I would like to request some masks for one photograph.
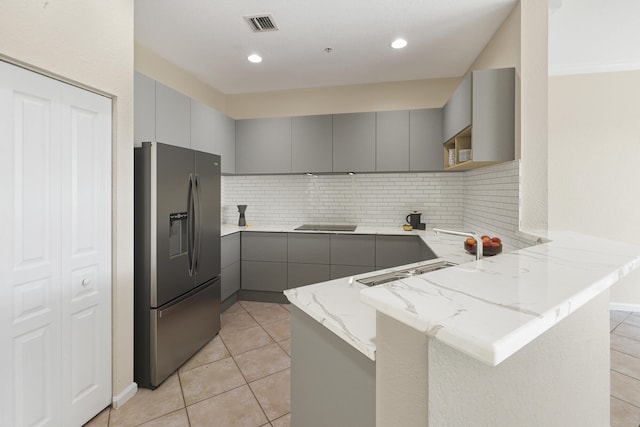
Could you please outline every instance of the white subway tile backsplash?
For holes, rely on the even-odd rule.
[[[353,223],[365,226],[396,226],[404,223],[406,215],[413,210],[422,211],[422,219],[428,228],[437,227],[472,230],[491,235],[497,235],[516,248],[530,245],[516,236],[519,222],[519,160],[465,172],[357,174],[353,176],[335,175],[306,176],[302,175],[222,176],[222,219],[224,223],[236,223],[238,219],[237,204],[248,204],[246,215],[248,224],[265,225],[295,225],[305,223]]]

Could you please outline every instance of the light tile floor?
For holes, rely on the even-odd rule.
[[[140,389],[133,398],[118,410],[107,408],[88,423],[84,427],[122,427],[126,426],[169,427],[288,427],[290,423],[290,318],[289,305],[242,301],[233,305],[223,313],[220,333],[160,386],[155,390]]]
[[[289,306],[285,305],[243,301],[235,304],[223,313],[221,333],[154,391],[142,389],[119,410],[107,408],[84,427],[143,426],[148,427],[234,427],[284,427],[290,425],[290,319]],[[610,311],[611,389],[611,427],[638,427],[640,423],[640,313]]]

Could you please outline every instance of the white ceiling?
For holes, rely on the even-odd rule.
[[[226,94],[261,92],[265,91],[462,76],[514,6],[518,0],[208,0],[135,0],[135,40],[188,71],[211,86]],[[256,33],[251,31],[243,16],[271,13],[280,29],[276,32]],[[405,49],[395,50],[388,46],[395,37],[404,37],[409,43]],[[247,62],[247,55],[259,53],[264,59],[260,65]],[[323,52],[328,46],[334,50],[330,54]]]
[[[640,69],[640,0],[549,0],[550,11],[549,24],[549,75],[590,73]]]

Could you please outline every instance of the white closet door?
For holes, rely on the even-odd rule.
[[[111,397],[111,166],[111,103],[110,99],[64,84],[62,108],[62,201],[61,270],[62,366],[63,425],[81,425],[110,403]]]
[[[0,61],[0,236],[0,379],[0,426],[41,426],[80,425],[110,403],[111,390],[110,297],[111,280],[110,263],[110,106],[101,112],[107,118],[96,119],[95,110],[75,106],[69,95],[68,85]],[[77,162],[95,156],[99,161],[86,168]],[[98,404],[94,394],[98,388],[103,400]],[[97,143],[105,143],[107,153],[105,157],[104,147],[96,148]],[[106,138],[95,136],[106,129]],[[95,132],[91,137],[84,136],[89,132]]]

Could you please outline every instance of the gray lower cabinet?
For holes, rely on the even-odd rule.
[[[369,113],[359,113],[339,114],[333,115],[333,172],[366,172],[375,171],[376,161],[375,157],[376,119],[375,112]]]
[[[288,288],[292,288],[296,287],[330,280],[331,276],[330,259],[330,234],[317,233],[289,233],[287,236],[288,241],[287,247],[288,253],[287,257],[288,265]]]
[[[223,302],[229,298],[237,294],[241,285],[241,265],[240,242],[240,232],[221,237],[221,301]]]
[[[221,301],[225,302],[224,301],[229,298],[233,296],[240,290],[241,284],[241,263],[237,262],[229,266],[222,268],[221,273]]]
[[[375,271],[375,266],[364,266],[342,265],[331,265],[330,279],[334,279],[356,275],[370,272]]]
[[[331,265],[363,266],[370,267],[375,267],[375,235],[357,235],[335,234],[331,236]]]
[[[312,116],[293,117],[291,125],[291,142],[292,172],[297,173],[320,172],[332,172],[333,168],[333,157],[332,153],[333,133],[333,115],[316,115]]]
[[[435,255],[422,241],[418,236],[379,236],[376,236],[376,269],[382,269],[426,260],[435,258]]]
[[[409,127],[409,171],[439,171],[443,169],[442,124],[443,111],[441,107],[431,109],[410,110]]]
[[[408,171],[410,160],[410,112],[408,110],[376,112],[376,171],[381,172],[391,172]],[[441,158],[441,146],[439,152]]]
[[[287,262],[287,234],[275,232],[244,232],[240,234],[242,239],[241,250],[241,257],[242,261],[259,261],[282,262]]]
[[[271,293],[278,293],[279,300],[285,300],[282,291],[287,288],[287,233],[243,232],[241,236],[241,285],[242,295],[248,299],[260,299],[259,294],[250,293],[256,291]],[[268,295],[263,295],[266,299],[270,299]]]
[[[190,98],[183,94],[156,81],[156,106],[155,111],[156,141],[159,142],[183,147],[190,148]]]
[[[241,288],[244,290],[258,291],[281,292],[287,288],[287,262],[281,262],[245,261],[243,259],[242,264],[241,273],[242,283]]]
[[[287,265],[287,288],[292,288],[327,281],[331,279],[331,266],[327,264],[313,264],[293,263],[289,262]]]
[[[293,356],[291,360],[291,426],[320,427],[334,426],[367,427],[375,426],[376,363],[364,355],[296,307],[291,306],[291,351]]]
[[[291,173],[291,117],[285,118],[249,119],[236,120],[236,174],[264,174]]]

